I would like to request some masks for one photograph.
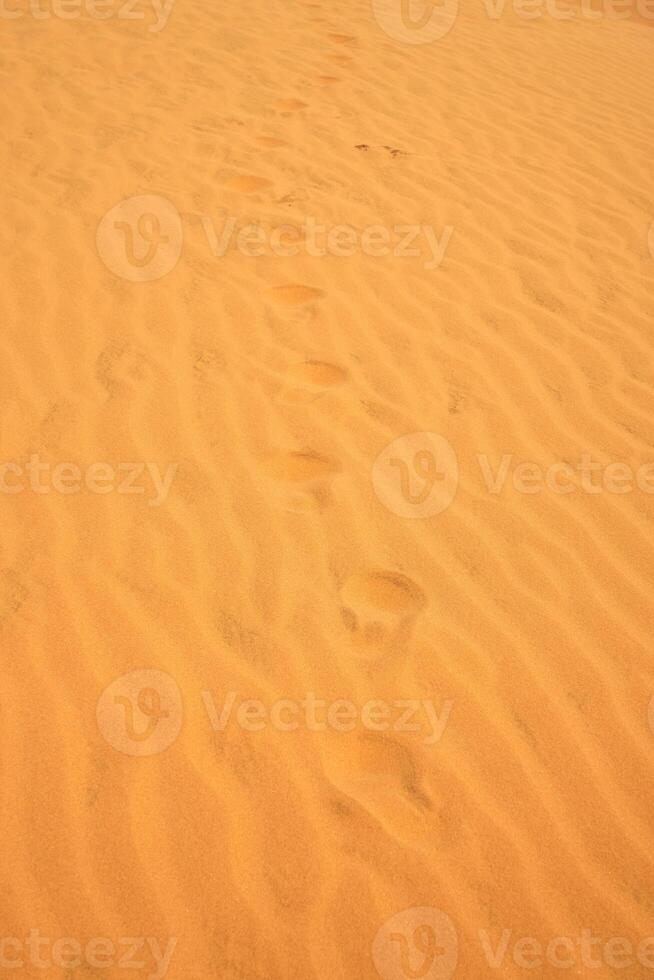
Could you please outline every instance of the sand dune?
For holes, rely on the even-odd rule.
[[[641,9],[621,20],[576,6],[571,17],[479,2],[418,7],[364,2],[177,3],[96,8],[42,2],[3,7],[0,100],[3,121],[1,506],[2,762],[4,802],[2,976],[262,980],[650,976],[654,965],[652,782],[654,668],[651,660],[654,456],[652,115],[654,35]],[[420,31],[443,31],[429,43],[413,43]]]

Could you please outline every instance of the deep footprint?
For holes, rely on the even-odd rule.
[[[332,500],[331,482],[342,469],[337,459],[310,451],[298,451],[279,454],[267,460],[263,467],[268,477],[276,486],[276,490],[285,509],[292,512],[300,513],[311,511],[322,510],[331,504]]]
[[[347,378],[347,372],[338,366],[330,363],[315,360],[302,362],[291,367],[287,372],[284,386],[280,394],[280,399],[288,403],[307,403],[313,401],[327,391],[344,383]]]

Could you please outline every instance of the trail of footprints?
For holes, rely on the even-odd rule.
[[[415,843],[424,832],[421,816],[431,803],[419,790],[412,750],[391,738],[368,732],[358,737],[354,752],[332,745],[325,761],[327,774],[333,786],[374,815],[402,839],[410,827],[407,843]],[[365,669],[370,669],[407,650],[416,621],[428,602],[424,592],[414,580],[399,572],[374,567],[351,574],[339,587],[340,612],[345,638],[354,658]],[[273,453],[260,466],[278,506],[292,514],[319,514],[334,503],[334,483],[343,470],[339,460],[306,447],[299,450]],[[290,365],[283,378],[276,400],[288,404],[306,406],[347,383],[350,374],[341,366],[325,361],[309,359]],[[291,282],[265,288],[263,300],[283,312],[312,306],[325,298],[325,291],[304,283]],[[227,180],[227,190],[250,195],[268,190],[273,182],[254,174],[239,174]],[[287,117],[309,107],[302,99],[291,97],[277,100],[271,108]],[[259,145],[273,149],[290,145],[278,136],[262,135],[256,138]],[[333,33],[327,36],[334,44],[350,46],[356,42],[355,36]],[[335,53],[326,55],[334,63],[344,68],[353,62],[349,56]],[[330,86],[341,80],[334,75],[322,74],[315,77],[319,85]],[[402,152],[391,147],[383,147],[394,156]],[[368,151],[367,144],[356,148]]]
[[[353,650],[362,663],[374,662],[406,647],[418,616],[426,604],[425,594],[417,583],[399,572],[373,568],[353,575],[344,582],[340,591],[342,620]],[[343,469],[338,460],[310,449],[273,454],[263,462],[262,469],[281,507],[291,513],[321,512],[334,502],[333,483]],[[306,360],[289,366],[277,399],[286,404],[307,405],[348,381],[348,372],[338,365],[318,360]],[[264,292],[265,301],[277,307],[291,310],[324,300],[324,291],[303,283],[287,283],[267,288]],[[272,181],[248,174],[232,176],[224,185],[230,190],[246,194],[254,194],[272,187]],[[275,102],[272,108],[286,115],[308,108],[307,102],[290,96]],[[287,142],[279,137],[262,135],[256,138],[260,145],[272,148],[287,146]],[[358,40],[354,36],[330,32],[326,37],[335,44],[350,45]],[[328,54],[329,59],[340,65],[350,64],[352,59],[345,55]],[[336,76],[320,75],[316,79],[327,86],[340,80]],[[361,144],[358,149],[369,149]]]

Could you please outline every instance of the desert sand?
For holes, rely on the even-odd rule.
[[[179,0],[170,9],[74,6],[6,2],[0,22],[3,206],[0,628],[2,640],[2,976],[198,980],[333,980],[651,976],[654,965],[652,726],[654,371],[652,339],[654,32],[644,18],[525,16],[510,3],[494,18],[480,1],[464,0],[448,32],[425,44],[392,35],[398,12],[366,2]]]

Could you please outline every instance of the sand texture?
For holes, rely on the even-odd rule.
[[[654,307],[654,30],[642,18],[524,16],[510,3],[494,18],[479,0],[462,0],[450,29],[426,44],[404,39],[393,1],[177,0],[163,24],[144,0],[126,17],[115,0],[103,20],[86,7],[72,16],[7,1],[1,21],[0,84],[2,199],[0,565],[2,841],[1,975],[51,980],[356,980],[651,977],[654,969],[654,859],[653,707]],[[26,941],[31,929],[46,938],[38,960]],[[423,16],[447,17],[453,0],[445,0]],[[632,944],[632,954],[605,945],[621,936]],[[602,939],[588,953],[582,931]]]

